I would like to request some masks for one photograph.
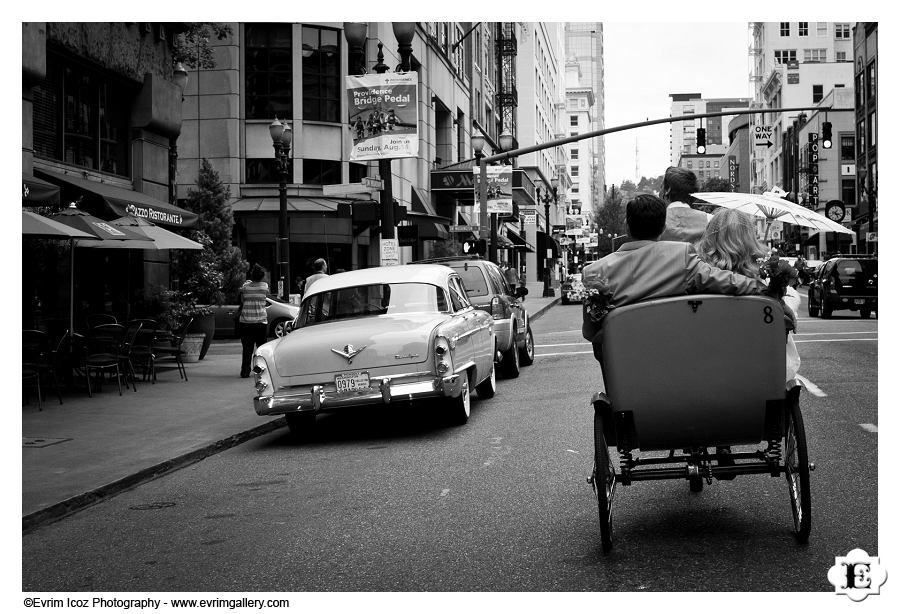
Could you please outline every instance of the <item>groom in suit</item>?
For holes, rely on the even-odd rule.
[[[700,260],[691,243],[659,240],[666,226],[666,204],[657,197],[649,194],[640,194],[626,204],[626,222],[630,239],[615,252],[585,267],[583,271],[583,282],[587,288],[601,280],[606,280],[611,294],[609,305],[616,307],[654,298],[700,293],[739,295],[758,294],[765,286],[758,280],[712,266]],[[599,324],[591,320],[585,311],[582,330],[583,336],[593,343],[595,357],[600,358]]]
[[[681,241],[697,244],[704,233],[711,215],[699,210],[693,209],[689,204],[692,200],[691,194],[699,190],[697,176],[691,171],[681,167],[670,167],[665,171],[661,193],[662,197],[669,203],[666,212],[666,220],[665,229],[659,239],[663,241]]]

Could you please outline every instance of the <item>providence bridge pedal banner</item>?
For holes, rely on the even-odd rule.
[[[349,107],[349,125],[352,138],[351,161],[358,161],[414,157],[418,156],[417,85],[417,72],[371,74],[346,77]]]

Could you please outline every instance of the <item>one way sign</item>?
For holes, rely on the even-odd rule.
[[[754,145],[757,147],[763,146],[769,148],[774,144],[772,141],[772,136],[775,128],[771,125],[756,125],[754,128]]]

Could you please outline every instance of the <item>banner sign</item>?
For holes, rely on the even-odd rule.
[[[525,225],[536,225],[537,221],[537,215],[534,213],[527,213],[523,215]]]
[[[565,234],[568,236],[574,236],[579,237],[583,235],[582,229],[584,225],[584,216],[580,215],[565,215],[566,227]]]
[[[578,237],[575,239],[575,243],[580,245],[583,244],[587,245],[592,244],[596,244],[596,238],[592,241],[590,237]]]
[[[382,238],[380,241],[380,266],[394,266],[399,265],[399,244],[398,239],[388,239]]]
[[[513,215],[513,200],[512,196],[513,184],[513,168],[509,165],[486,166],[487,186],[486,192],[487,198],[487,214],[495,213],[503,215]],[[475,200],[480,203],[480,169],[476,166],[473,170],[474,180]]]
[[[390,73],[346,77],[349,113],[349,123],[353,143],[349,159],[354,161],[417,157],[418,152],[417,89],[417,73]]]
[[[450,225],[449,230],[451,232],[457,232],[461,233],[466,232],[470,232],[477,233],[480,228],[478,225]]]
[[[818,133],[808,133],[808,160],[807,191],[811,208],[815,210],[818,206],[819,196],[819,183],[818,168],[819,156]]]
[[[729,187],[731,192],[736,192],[738,187],[738,164],[736,158],[733,154],[728,157],[728,175]]]

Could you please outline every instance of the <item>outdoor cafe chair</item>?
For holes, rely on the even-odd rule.
[[[193,321],[193,318],[189,318],[186,323],[173,333],[168,343],[155,343],[151,349],[157,360],[171,358],[175,363],[181,377],[186,381],[188,380],[185,367],[183,361],[183,355],[182,344],[189,328]]]
[[[43,407],[43,399],[41,385],[42,377],[49,376],[59,399],[59,404],[63,403],[56,374],[54,355],[48,334],[38,330],[24,330],[23,335],[23,350],[22,373],[23,381],[34,380],[37,393],[39,412]]]
[[[138,322],[129,322],[119,348],[119,356],[120,364],[123,374],[126,379],[126,388],[128,378],[131,379],[133,389],[136,393],[136,375],[132,358],[135,344],[136,338],[142,328],[142,323]]]
[[[95,372],[99,376],[101,381],[104,373],[115,373],[119,395],[122,395],[120,360],[120,349],[126,332],[124,325],[114,324],[104,324],[92,328],[84,338],[84,368],[89,396],[93,396],[92,392],[91,371]]]
[[[86,316],[87,329],[90,330],[98,326],[105,324],[117,324],[118,322],[114,315],[103,313],[93,313]]]
[[[143,381],[150,379],[152,385],[156,380],[154,345],[161,341],[160,336],[159,325],[156,320],[143,318],[129,321],[128,325],[141,325],[131,347],[131,358],[132,364],[142,367],[142,377]]]

